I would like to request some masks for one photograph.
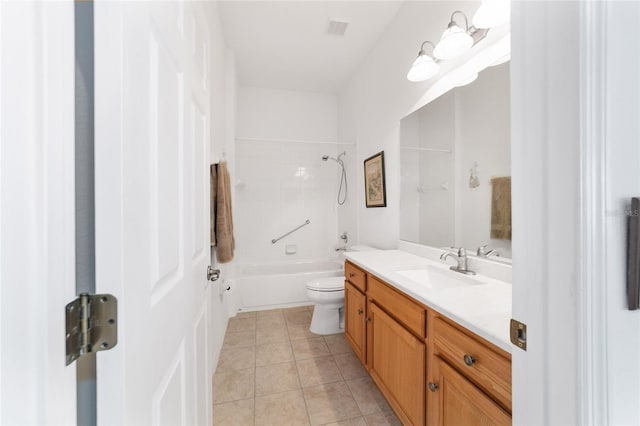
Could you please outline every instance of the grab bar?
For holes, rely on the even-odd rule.
[[[284,234],[278,238],[274,239],[271,240],[271,243],[274,244],[278,241],[287,236],[298,230],[303,227],[311,223],[309,219],[307,219],[304,223],[290,231]]]

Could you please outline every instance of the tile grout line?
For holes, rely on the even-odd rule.
[[[291,339],[291,334],[290,336],[288,325],[287,326],[287,330],[289,338],[289,345],[291,349],[293,358],[296,368],[296,370],[300,384],[300,390],[305,408],[305,410],[309,426],[312,425],[309,411],[306,398],[305,396],[304,389],[302,386],[302,381],[300,377],[300,372],[298,364],[298,361],[295,356]],[[285,325],[286,323],[286,317],[285,319]]]

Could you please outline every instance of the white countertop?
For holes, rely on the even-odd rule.
[[[482,275],[475,275],[474,278],[480,280],[484,284],[455,287],[439,287],[437,283],[419,282],[401,275],[398,271],[429,268],[450,278],[459,277],[464,280],[466,276],[449,270],[450,264],[425,258],[401,250],[378,250],[374,251],[344,253],[345,258],[403,292],[452,320],[509,353],[511,353],[509,330],[512,302],[512,289],[511,284]]]

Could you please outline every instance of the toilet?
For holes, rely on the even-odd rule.
[[[315,305],[312,319],[310,329],[312,333],[323,335],[334,334],[340,333],[344,331],[344,276],[337,277],[327,277],[317,279],[307,282],[306,286],[307,296]],[[367,246],[353,246],[347,251],[370,251],[377,249]]]
[[[307,292],[307,296],[315,305],[312,319],[310,329],[312,333],[323,335],[341,333],[344,329],[344,277],[327,277],[309,281],[306,286]]]

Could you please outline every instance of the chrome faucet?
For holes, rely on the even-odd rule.
[[[344,242],[344,246],[342,247],[338,247],[334,250],[338,252],[341,251],[347,251],[347,247],[348,239],[347,233],[346,231],[338,237]]]
[[[492,256],[498,257],[500,256],[500,252],[499,251],[494,249],[490,250],[487,250],[488,246],[489,245],[483,245],[477,248],[477,257],[484,258],[488,258]]]
[[[344,241],[345,245],[347,244],[348,240],[347,232],[345,231],[346,232],[342,232],[344,233],[340,235],[340,239]]]
[[[440,257],[441,260],[445,260],[449,257],[455,257],[457,264],[456,266],[452,266],[449,268],[453,271],[469,275],[473,275],[477,274],[473,271],[467,269],[467,256],[465,248],[462,247],[458,249],[457,257],[455,253],[448,252],[444,252]]]

